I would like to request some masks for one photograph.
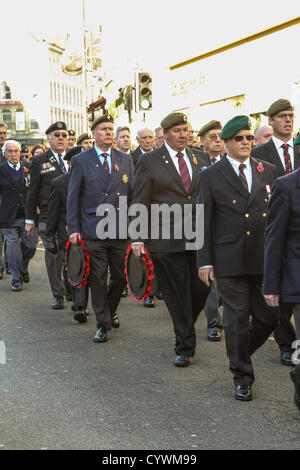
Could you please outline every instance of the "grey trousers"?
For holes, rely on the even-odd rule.
[[[24,219],[16,219],[12,227],[8,228],[3,228],[2,232],[6,241],[6,255],[8,266],[12,276],[12,286],[14,286],[22,284],[23,280],[22,276],[27,272],[30,259],[34,256],[36,250],[37,240],[37,234],[28,235],[25,229],[25,223]]]
[[[56,297],[63,297],[65,292],[64,282],[62,278],[62,274],[64,265],[64,256],[62,251],[58,251],[55,255],[46,250],[45,251],[45,261],[48,278],[53,296]],[[45,247],[45,223],[39,223],[39,235]]]
[[[207,319],[207,328],[208,332],[216,329],[223,330],[222,318],[218,306],[220,296],[217,289],[217,284],[215,279],[211,285],[211,289],[206,301],[204,308],[204,312]]]

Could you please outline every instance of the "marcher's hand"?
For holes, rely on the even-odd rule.
[[[132,244],[132,249],[135,256],[139,257],[145,254],[145,250],[144,245],[143,243],[139,243],[137,244]]]
[[[214,279],[214,272],[212,267],[207,267],[209,268],[199,268],[198,271],[198,275],[200,279],[203,283],[209,287],[210,287],[211,283]]]
[[[34,224],[30,224],[26,223],[25,226],[25,230],[28,236],[29,235],[33,235],[35,231],[35,226]]]
[[[280,296],[279,294],[274,294],[270,295],[264,295],[265,300],[266,304],[270,307],[277,307],[279,306],[279,302]]]
[[[73,245],[76,245],[77,244],[80,239],[81,241],[81,237],[80,233],[76,232],[70,235],[70,240]]]

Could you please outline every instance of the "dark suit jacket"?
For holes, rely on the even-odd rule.
[[[277,175],[277,168],[268,163],[263,163],[263,171],[259,172],[257,168],[258,162],[251,157],[252,173],[252,187],[250,195],[235,172],[229,160],[225,157],[216,164],[201,172],[199,180],[198,199],[198,204],[204,204],[204,241],[203,248],[197,252],[198,267],[213,265],[216,277],[228,277],[255,274],[263,274],[264,244],[265,223],[267,214],[268,196],[266,185],[271,186]]]
[[[201,164],[197,155],[186,149],[192,168],[192,183],[188,194],[185,189],[180,176],[173,162],[165,145],[151,152],[142,155],[136,170],[133,203],[143,204],[148,209],[149,221],[148,236],[133,241],[143,241],[152,252],[182,252],[186,250],[186,244],[192,242],[184,237],[184,229],[182,236],[178,240],[174,235],[174,230],[175,222],[172,216],[170,219],[170,224],[166,224],[170,227],[170,240],[163,239],[161,232],[163,225],[168,220],[164,219],[159,221],[159,235],[157,238],[151,237],[151,229],[153,226],[150,219],[151,209],[151,205],[157,205],[164,204],[169,207],[176,203],[181,209],[182,217],[180,220],[183,230],[184,224],[184,205],[191,205],[190,219],[193,223],[193,229],[195,226],[196,192],[198,184],[198,180],[201,169]]]
[[[199,149],[200,148],[193,147],[189,147],[189,148],[192,153],[192,154],[196,154],[201,165],[201,168],[211,166],[211,161],[208,153]]]
[[[64,174],[51,150],[48,151],[34,157],[31,162],[30,175],[30,186],[28,192],[26,211],[26,219],[34,219],[36,211],[36,207],[38,206],[40,210],[40,216],[39,218],[42,223],[47,221],[48,204],[51,188],[51,183],[53,179]]]
[[[51,190],[49,199],[46,232],[48,238],[53,239],[57,233],[59,247],[62,251],[65,249],[66,242],[68,241],[68,235],[66,214],[66,210],[68,190],[70,178],[70,172],[54,179],[51,183]]]
[[[17,213],[20,206],[23,208],[25,214],[26,195],[27,191],[28,180],[28,176],[26,172],[21,165],[20,170],[22,176],[21,183],[21,192],[20,192],[12,175],[10,168],[6,160],[6,162],[0,165],[0,196],[1,200],[0,207],[0,228],[9,228],[14,222],[16,218]]]
[[[137,166],[137,164],[141,155],[142,155],[142,151],[139,145],[131,154],[132,160],[133,160],[134,168],[138,167]]]
[[[280,157],[274,143],[271,138],[270,141],[253,149],[251,153],[253,157],[257,160],[261,160],[274,164],[278,169],[278,176],[283,176],[286,174],[285,169],[282,164]],[[294,170],[300,166],[300,145],[294,145]]]
[[[106,211],[107,205],[112,205],[117,213],[114,219],[116,226],[116,236],[123,238],[124,234],[120,234],[120,216],[122,211],[119,211],[120,204],[119,200],[121,196],[126,196],[128,205],[131,201],[134,181],[134,169],[131,156],[112,148],[112,170],[110,176],[107,175],[94,148],[83,152],[73,157],[67,204],[67,223],[70,234],[77,232],[81,233],[83,239],[94,240],[98,240],[97,231],[97,224],[104,218],[109,217],[109,211],[100,216],[96,214],[97,209]],[[124,232],[124,224],[122,224],[122,229]]]
[[[296,171],[283,177],[278,178],[275,182],[272,188],[272,193],[269,206],[269,211],[267,220],[265,250],[264,289],[264,294],[280,294],[282,302],[293,303],[300,303],[300,193],[300,167]]]
[[[2,149],[0,149],[0,164],[5,163],[6,161],[6,159],[2,151]]]

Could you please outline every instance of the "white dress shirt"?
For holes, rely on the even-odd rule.
[[[64,155],[65,157],[66,153],[65,151],[60,154],[66,170],[66,174],[68,172],[69,168],[67,163],[68,162],[64,160]],[[56,159],[58,164],[60,165],[59,154],[54,152],[55,151],[51,150]]]
[[[247,160],[242,163],[246,165],[246,168],[244,168],[244,173],[247,180],[248,187],[249,189],[249,193],[251,192],[252,184],[252,169],[249,157]],[[225,157],[228,159],[237,175],[239,176],[240,171],[239,168],[241,162],[235,160],[228,155]]]
[[[172,149],[165,141],[165,145],[176,168],[180,176],[179,164],[178,157],[176,156],[178,152],[179,151]],[[188,156],[185,149],[181,151],[181,152],[186,163],[190,174],[190,178],[192,182],[193,173],[192,172],[192,168],[189,157]]]
[[[287,144],[289,147],[288,151],[290,155],[292,170],[294,170],[294,149],[292,136],[291,139],[287,142],[285,142],[280,139],[279,139],[274,136],[272,137],[273,141],[273,142],[276,148],[282,163],[284,170],[285,168],[284,151],[282,147],[283,144]]]

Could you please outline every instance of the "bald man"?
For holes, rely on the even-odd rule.
[[[256,147],[257,147],[266,143],[272,138],[273,134],[273,130],[271,126],[267,125],[262,125],[264,126],[260,126],[254,130],[254,142]]]

